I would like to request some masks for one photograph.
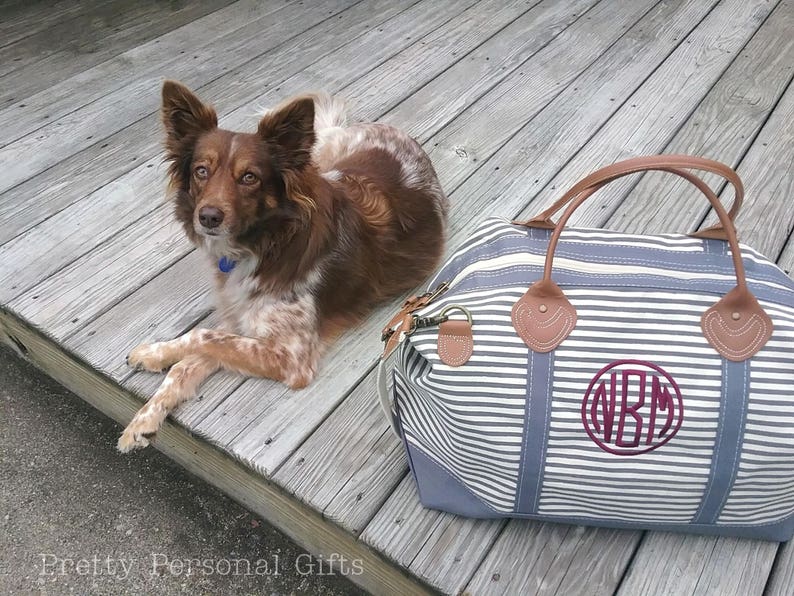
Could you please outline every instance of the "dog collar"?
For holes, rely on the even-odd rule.
[[[222,256],[218,262],[218,267],[220,271],[224,273],[229,273],[236,267],[237,261],[230,259],[226,256]]]

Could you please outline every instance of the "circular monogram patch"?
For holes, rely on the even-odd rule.
[[[618,360],[600,370],[592,380],[583,399],[581,412],[584,427],[591,439],[604,451],[618,455],[636,455],[654,450],[670,441],[678,431],[683,421],[683,403],[680,390],[674,379],[660,367],[649,362],[634,360]]]

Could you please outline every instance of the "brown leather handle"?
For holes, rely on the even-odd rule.
[[[743,185],[738,175],[728,166],[719,162],[699,157],[683,155],[659,155],[633,158],[607,166],[585,177],[548,208],[536,216],[524,222],[513,222],[519,225],[551,229],[557,225],[551,218],[577,196],[591,188],[599,188],[606,183],[631,174],[652,170],[665,171],[675,174],[687,180],[702,190],[702,185],[694,182],[701,179],[687,171],[687,169],[706,171],[720,175],[734,187],[735,198],[728,213],[729,219],[733,222],[741,207],[744,195]],[[714,226],[697,231],[689,235],[702,238],[729,239],[721,222]]]
[[[545,353],[556,348],[574,329],[577,318],[575,309],[551,278],[554,254],[562,231],[575,210],[595,192],[613,180],[630,173],[652,169],[671,172],[680,175],[696,186],[708,199],[718,216],[721,225],[718,229],[724,234],[730,246],[737,282],[737,286],[704,313],[701,323],[704,335],[709,343],[726,359],[741,361],[750,357],[762,348],[772,334],[772,322],[747,287],[744,267],[734,225],[729,215],[712,189],[701,179],[687,172],[677,170],[681,163],[699,163],[694,167],[722,174],[727,168],[732,176],[724,176],[735,186],[736,196],[733,211],[737,213],[743,194],[743,188],[738,176],[729,168],[717,162],[686,156],[661,156],[666,162],[657,157],[636,158],[604,168],[575,185],[564,197],[569,204],[557,223],[549,241],[542,279],[534,283],[514,306],[512,313],[513,323],[518,333],[531,349]],[[552,222],[547,216],[540,221],[543,228]]]

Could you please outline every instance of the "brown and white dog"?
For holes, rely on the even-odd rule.
[[[171,368],[155,395],[141,408],[119,438],[118,447],[123,452],[148,445],[170,411],[195,394],[201,382],[220,368],[279,381],[294,389],[305,387],[315,378],[323,350],[343,331],[358,322],[377,302],[409,291],[425,278],[436,265],[443,248],[447,201],[429,159],[418,143],[399,130],[383,124],[346,124],[342,102],[324,94],[293,98],[262,116],[255,133],[237,133],[218,128],[216,113],[181,84],[167,80],[162,89],[162,118],[166,132],[166,159],[169,163],[170,185],[175,194],[177,217],[191,241],[206,253],[215,271],[216,306],[222,322],[219,330],[195,329],[175,340],[139,345],[127,356],[130,366],[158,372]]]

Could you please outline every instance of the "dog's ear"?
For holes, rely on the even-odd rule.
[[[162,89],[162,101],[161,116],[166,132],[166,147],[171,154],[175,153],[183,149],[185,141],[194,141],[201,133],[217,128],[217,117],[215,111],[209,106],[201,102],[196,95],[185,86],[175,81],[165,80]]]
[[[296,172],[305,168],[311,160],[311,151],[315,142],[314,121],[314,98],[307,96],[293,99],[269,112],[261,119],[258,128],[258,133],[265,141],[277,160],[278,166],[282,169]]]

